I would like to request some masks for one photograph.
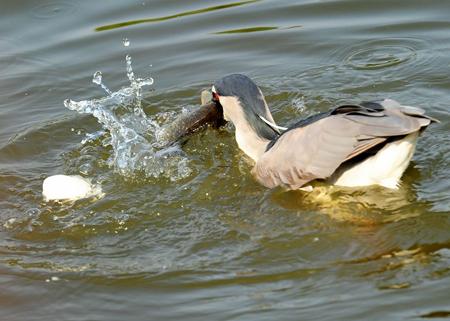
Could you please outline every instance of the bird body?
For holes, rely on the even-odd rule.
[[[389,188],[397,188],[401,177],[412,157],[418,136],[434,119],[426,115],[422,108],[403,106],[393,100],[387,99],[381,101],[339,106],[327,112],[317,114],[302,120],[280,132],[271,115],[261,91],[249,78],[243,75],[236,74],[222,78],[213,85],[213,94],[217,102],[223,107],[224,119],[232,121],[236,129],[236,140],[240,149],[255,161],[252,173],[259,182],[270,189],[279,186],[289,189],[299,189],[312,181],[319,180],[336,185],[353,187],[358,186],[379,185]]]
[[[396,140],[386,144],[375,154],[357,163],[351,163],[346,166],[342,166],[330,177],[329,181],[334,185],[352,187],[374,185],[378,185],[389,188],[394,189],[398,188],[400,181],[402,175],[408,166],[411,159],[414,153],[418,137],[418,132],[414,132],[401,139]]]

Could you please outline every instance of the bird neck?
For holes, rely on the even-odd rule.
[[[256,162],[264,153],[271,140],[275,138],[278,134],[275,129],[271,128],[270,126],[260,119],[258,115],[247,108],[247,114],[240,101],[235,97],[221,97],[220,103],[223,107],[224,115],[225,120],[231,121],[234,125],[236,130],[235,133],[236,140],[240,149]],[[266,104],[264,103],[266,117],[269,121],[274,122]]]
[[[267,146],[271,141],[261,136],[250,126],[250,124],[244,120],[242,121],[234,122],[235,128],[236,128],[235,135],[237,143],[240,149],[248,156],[257,162],[259,158],[263,155],[267,148]]]

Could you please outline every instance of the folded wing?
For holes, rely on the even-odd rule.
[[[324,179],[330,177],[342,163],[368,151],[392,137],[403,136],[420,130],[435,120],[425,115],[423,110],[415,107],[403,106],[392,100],[385,100],[380,102],[369,102],[358,105],[347,105],[338,107],[310,121],[301,121],[287,130],[274,142],[270,145],[270,149],[258,160],[252,172],[260,183],[270,188],[281,186],[290,189],[297,189],[310,181],[317,179]]]

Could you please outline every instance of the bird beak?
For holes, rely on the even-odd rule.
[[[212,101],[213,101],[220,104],[220,99],[218,98],[220,98],[218,94],[213,92],[212,95]]]
[[[216,102],[216,103],[220,104],[220,100],[219,99],[220,97],[216,90],[214,86],[213,85],[211,90],[212,94],[212,101]]]
[[[224,118],[223,112],[223,108],[220,102],[220,97],[216,90],[214,86],[212,86],[211,92],[212,98],[211,96],[211,100],[214,104],[216,108],[217,112],[217,122],[215,127],[219,127],[224,125],[226,124],[226,120]]]

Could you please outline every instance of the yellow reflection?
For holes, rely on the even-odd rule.
[[[414,192],[411,188],[411,186],[405,185],[396,190],[391,190],[376,186],[364,188],[349,188],[317,184],[311,192],[299,191],[277,191],[272,196],[273,200],[280,205],[289,209],[310,210],[319,212],[328,215],[338,221],[344,221],[367,226],[377,225],[390,221],[396,221],[420,215],[423,211],[424,204],[419,205]]]

